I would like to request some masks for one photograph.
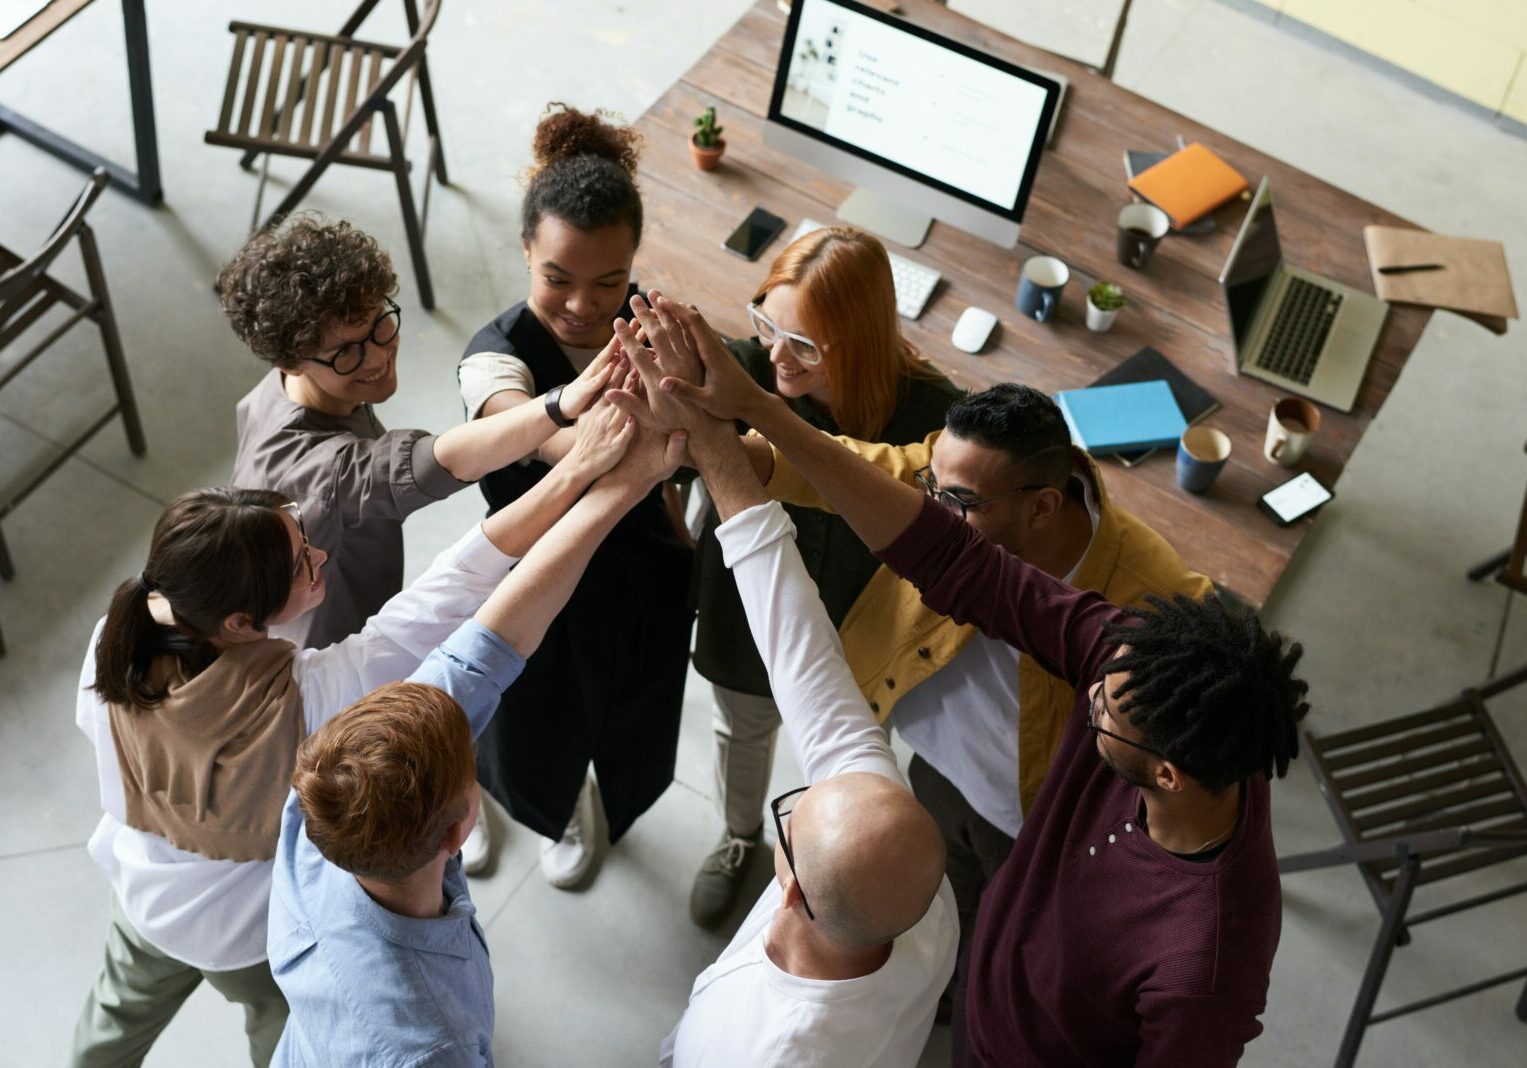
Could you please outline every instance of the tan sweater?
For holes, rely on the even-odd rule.
[[[284,640],[266,639],[232,646],[195,678],[184,680],[173,657],[164,657],[154,668],[168,684],[167,698],[151,709],[109,705],[110,721],[123,784],[126,822],[136,829],[162,836],[178,848],[215,860],[250,861],[272,859],[276,850],[282,808],[291,784],[297,749],[306,732],[301,696],[291,670],[296,648]]]

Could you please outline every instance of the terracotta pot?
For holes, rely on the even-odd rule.
[[[726,143],[724,137],[715,147],[707,148],[699,146],[692,135],[690,142],[690,149],[693,161],[696,167],[703,171],[712,171],[717,167],[726,147]]]

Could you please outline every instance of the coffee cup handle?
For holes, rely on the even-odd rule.
[[[1136,269],[1142,267],[1144,263],[1148,248],[1148,243],[1144,240],[1136,238],[1133,241],[1134,248],[1129,266]]]
[[[1271,454],[1274,460],[1278,459],[1285,446],[1289,444],[1289,438],[1280,437],[1275,440],[1271,450]]]
[[[1048,321],[1054,311],[1058,298],[1057,294],[1049,290],[1042,290],[1040,294],[1041,302],[1035,313],[1036,321],[1043,323]]]

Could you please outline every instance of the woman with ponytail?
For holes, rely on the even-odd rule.
[[[623,520],[596,553],[574,595],[479,741],[479,780],[515,818],[543,836],[540,867],[549,884],[567,889],[589,877],[600,839],[599,818],[606,817],[609,840],[615,842],[670,784],[674,767],[692,616],[687,594],[693,554],[678,534],[662,490],[656,489]],[[481,419],[523,405],[574,380],[612,339],[615,318],[631,318],[632,266],[642,236],[643,206],[635,182],[639,137],[632,129],[560,104],[552,104],[534,132],[534,164],[523,199],[521,236],[529,280],[529,294],[474,335],[457,370],[468,419]],[[533,460],[494,471],[479,481],[491,513],[518,499],[558,466],[571,432],[564,429],[541,447]],[[488,860],[487,824],[480,819],[462,852],[468,872],[481,869]]]
[[[282,809],[302,740],[341,710],[383,683],[404,678],[482,604],[515,562],[625,450],[633,432],[626,418],[602,404],[581,422],[576,442],[554,476],[464,536],[351,637],[320,650],[298,649],[269,630],[322,604],[327,553],[309,543],[298,505],[270,491],[222,488],[191,492],[172,502],[156,524],[147,560],[138,574],[120,585],[86,652],[75,721],[94,745],[103,816],[87,847],[113,888],[112,911],[104,964],[75,1029],[73,1065],[137,1064],[202,979],[244,1009],[252,1061],[268,1065],[288,1012],[267,961],[267,912]]]

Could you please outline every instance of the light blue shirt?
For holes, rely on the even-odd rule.
[[[304,816],[293,791],[285,804],[274,872],[268,931],[269,959],[275,979],[290,1004],[290,1016],[272,1062],[278,1066],[361,1065],[400,1068],[492,1065],[491,1040],[494,1027],[493,980],[488,953],[458,856],[446,865],[442,889],[450,907],[437,919],[398,916],[376,903],[349,873],[327,862],[305,833]],[[498,706],[501,695],[523,669],[525,660],[490,630],[470,619],[425,659],[409,680],[438,687],[454,698],[468,716],[474,738],[482,732]]]

